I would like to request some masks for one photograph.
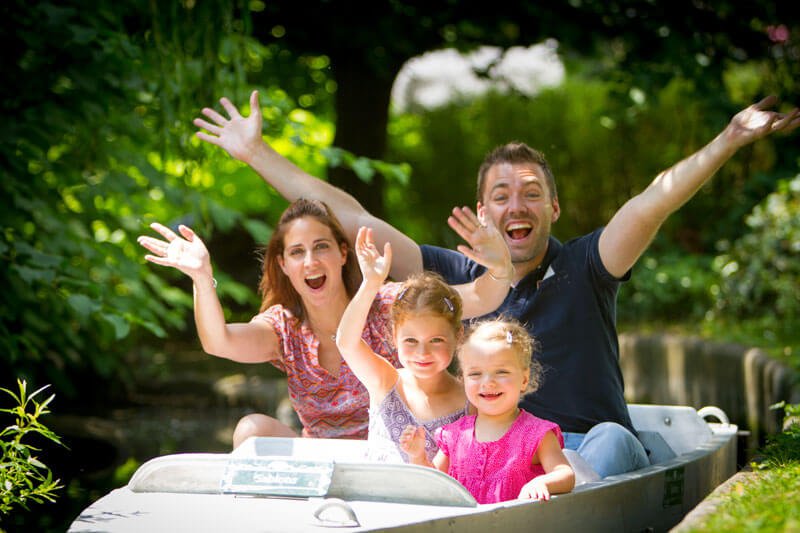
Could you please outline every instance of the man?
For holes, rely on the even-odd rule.
[[[771,96],[739,112],[722,132],[699,151],[659,174],[643,192],[628,200],[602,229],[562,244],[550,235],[551,226],[561,215],[554,177],[542,155],[524,144],[513,143],[499,147],[488,155],[479,171],[477,212],[482,221],[490,221],[502,232],[510,250],[514,267],[511,290],[496,313],[511,316],[523,322],[539,343],[538,359],[544,368],[544,381],[537,393],[526,395],[520,406],[540,417],[557,422],[565,433],[566,448],[576,449],[602,477],[648,466],[647,454],[634,434],[623,395],[623,381],[618,362],[618,343],[615,323],[617,290],[667,217],[690,199],[739,148],[774,132],[788,132],[800,126],[800,109],[784,114],[769,110],[777,99]],[[353,240],[360,225],[373,228],[376,243],[391,242],[395,253],[391,275],[400,280],[424,268],[440,272],[450,284],[471,281],[484,270],[461,254],[431,246],[420,246],[389,224],[372,216],[349,194],[300,170],[262,141],[260,108],[255,90],[250,98],[251,116],[244,118],[227,98],[220,99],[230,119],[206,107],[203,112],[212,122],[196,118],[194,124],[210,133],[198,132],[198,137],[222,148],[257,171],[263,179],[290,201],[303,196],[323,200],[331,206]],[[447,222],[459,232],[459,218],[453,216]]]

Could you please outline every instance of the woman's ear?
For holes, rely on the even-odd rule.
[[[277,255],[276,259],[283,273],[288,276],[288,274],[286,271],[284,257],[283,259],[282,253],[281,255]]]
[[[348,244],[346,243],[342,243],[338,246],[340,247],[341,257],[341,263],[343,267],[346,264],[347,260],[347,255],[349,248]]]

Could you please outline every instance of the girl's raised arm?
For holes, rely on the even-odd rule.
[[[223,311],[216,292],[209,252],[203,242],[189,227],[183,225],[179,226],[180,236],[162,224],[154,223],[150,227],[162,235],[165,240],[141,235],[136,241],[152,253],[145,256],[146,261],[178,269],[193,279],[195,321],[203,349],[209,354],[245,363],[255,363],[269,361],[279,357],[278,338],[271,326],[263,321],[243,323],[226,324]]]
[[[522,499],[530,499],[549,500],[551,494],[571,492],[575,484],[575,475],[553,431],[547,431],[532,459],[532,463],[540,463],[545,471],[545,474],[538,476],[523,486],[518,497]]]
[[[383,357],[375,353],[361,336],[373,301],[390,270],[392,256],[391,245],[387,242],[384,247],[384,255],[380,255],[374,243],[371,228],[360,227],[355,244],[355,251],[363,277],[362,283],[341,317],[336,336],[336,344],[342,356],[358,379],[362,382],[372,398],[383,398],[394,385],[398,378],[397,370]]]

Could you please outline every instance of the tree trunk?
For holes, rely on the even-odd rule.
[[[334,145],[349,151],[355,155],[381,160],[385,155],[390,98],[394,75],[379,75],[361,63],[362,59],[349,54],[342,54],[331,59],[338,87],[336,94],[335,108],[336,112],[336,129]],[[375,172],[369,183],[362,181],[350,168],[336,167],[329,170],[330,182],[353,195],[369,212],[380,218],[384,218],[384,204],[383,200],[384,178],[381,174]]]

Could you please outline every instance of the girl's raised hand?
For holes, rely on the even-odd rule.
[[[365,281],[373,281],[381,283],[387,278],[391,267],[392,253],[391,246],[388,241],[384,246],[384,251],[382,256],[375,246],[373,237],[372,228],[360,227],[356,238],[355,247],[355,251],[361,271]]]
[[[262,143],[262,116],[259,104],[258,94],[255,90],[251,93],[250,102],[250,113],[248,117],[243,117],[227,97],[221,97],[220,102],[231,118],[227,118],[211,108],[204,108],[201,113],[212,121],[210,123],[202,118],[195,118],[192,124],[210,133],[200,131],[196,133],[197,137],[204,141],[222,148],[228,152],[232,157],[247,163],[248,159]]]
[[[412,463],[417,463],[418,460],[426,457],[425,450],[425,437],[424,430],[421,426],[408,425],[403,430],[398,441],[401,450],[407,454]]]
[[[489,218],[485,216],[479,217],[467,206],[459,208],[453,208],[452,214],[448,219],[448,225],[455,231],[470,245],[457,245],[457,250],[470,259],[486,267],[496,279],[511,279],[514,272],[509,249],[502,235]]]
[[[160,265],[172,267],[177,269],[194,279],[205,274],[211,277],[212,271],[208,250],[201,239],[188,227],[183,225],[178,226],[181,237],[167,227],[157,222],[151,224],[151,228],[163,236],[165,240],[155,238],[147,236],[139,236],[137,242],[153,254],[144,256],[146,260]]]

